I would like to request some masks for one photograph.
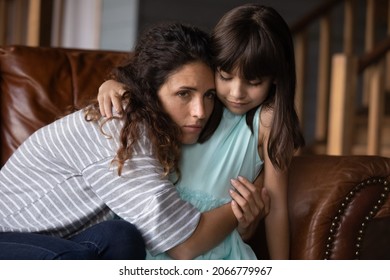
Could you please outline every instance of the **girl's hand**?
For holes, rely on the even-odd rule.
[[[231,182],[235,189],[230,191],[233,200],[231,206],[234,214],[238,221],[238,225],[237,229],[244,241],[248,240],[252,236],[256,229],[260,220],[264,218],[269,213],[270,205],[270,200],[267,191],[264,187],[258,187],[243,177],[239,177],[236,179],[232,179]]]
[[[121,83],[114,80],[107,80],[99,87],[98,92],[97,100],[98,100],[100,112],[102,116],[112,117],[112,106],[117,113],[121,114],[123,110],[122,105],[121,98],[125,91],[125,86]]]

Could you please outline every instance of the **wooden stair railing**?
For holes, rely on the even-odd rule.
[[[327,125],[327,115],[329,92],[331,49],[331,13],[333,9],[344,1],[342,0],[329,0],[321,3],[317,8],[305,15],[299,20],[290,26],[291,31],[294,37],[296,60],[297,70],[296,68],[297,77],[296,102],[297,112],[303,126],[305,125],[304,109],[307,78],[309,40],[308,36],[309,28],[318,22],[320,23],[319,32],[318,72],[317,83],[316,127],[315,138],[320,141],[325,140]],[[349,13],[346,17],[350,20],[344,25],[348,27],[344,30],[349,34],[353,34],[354,26],[353,17],[353,13]],[[345,1],[348,3],[356,1]]]
[[[371,79],[367,81],[368,83],[368,122],[367,145],[367,154],[374,155],[380,154],[381,142],[382,125],[385,115],[384,113],[385,109],[385,95],[390,93],[388,88],[386,88],[386,80],[390,80],[388,75],[390,73],[389,64],[385,65],[388,63],[390,55],[390,27],[388,37],[376,45],[372,51],[361,56],[358,61],[358,67],[357,71],[359,75],[370,68],[371,75]],[[390,16],[390,4],[389,6],[389,18]]]
[[[355,55],[341,53],[333,55],[332,66],[332,76],[330,106],[331,113],[329,116],[329,133],[327,147],[327,154],[338,155],[346,155],[352,153],[353,139],[352,139],[355,119],[354,116],[357,110],[355,105],[358,76],[361,75],[368,69],[370,70],[370,79],[367,80],[369,93],[368,100],[367,145],[366,154],[371,155],[377,155],[381,154],[381,139],[382,125],[384,117],[385,96],[386,92],[385,87],[386,59],[389,55],[390,51],[390,36],[389,36],[376,45],[372,51],[366,53],[359,57]]]
[[[50,46],[53,9],[53,3],[59,1],[49,0],[0,0],[0,45],[7,45],[16,44],[32,46]]]
[[[357,73],[357,60],[353,55],[347,54],[337,54],[333,56],[332,64],[331,87],[331,93],[329,105],[331,109],[329,116],[329,128],[326,146],[326,154],[339,155],[350,154],[350,150],[352,141],[352,130],[356,96],[356,75],[350,73]]]
[[[0,46],[5,44],[6,40],[6,30],[7,26],[6,17],[6,0],[0,0]]]
[[[363,78],[362,87],[363,104],[370,104],[368,148],[367,154],[379,154],[380,131],[379,127],[382,121],[380,117],[382,109],[378,105],[374,109],[372,104],[383,104],[383,94],[376,95],[372,92],[383,92],[384,88],[390,91],[390,79],[383,79],[390,75],[390,54],[387,54],[387,62],[382,62],[378,65],[362,68],[364,56],[358,59],[356,52],[357,22],[358,8],[362,9],[365,13],[364,41],[363,46],[365,53],[369,53],[377,46],[376,33],[377,12],[384,9],[386,3],[388,12],[387,21],[387,31],[390,36],[390,0],[329,0],[322,3],[310,13],[306,15],[290,27],[294,36],[295,43],[297,70],[297,78],[296,105],[299,117],[305,127],[304,106],[307,78],[309,41],[308,31],[314,24],[319,24],[318,37],[318,60],[316,64],[318,70],[316,81],[316,97],[314,143],[309,152],[319,153],[350,154],[351,148],[352,126],[356,108],[350,106],[356,98],[357,82],[358,77],[349,75],[358,71]],[[332,48],[334,30],[332,30],[331,17],[337,8],[343,8],[344,24],[340,25],[343,33],[342,48],[341,53],[333,57]],[[346,95],[340,96],[331,101],[330,92],[338,92]],[[350,69],[351,73],[342,73],[343,68]],[[331,126],[333,130],[332,135],[328,135]],[[386,57],[386,51],[380,55]],[[331,65],[337,64],[339,68]],[[360,5],[364,2],[364,6]]]

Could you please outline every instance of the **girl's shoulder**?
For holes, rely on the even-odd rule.
[[[259,154],[261,158],[264,158],[264,154],[263,147],[267,146],[268,139],[271,128],[274,115],[274,109],[270,107],[264,105],[261,109],[259,116],[258,137],[258,148]]]
[[[271,127],[274,116],[274,109],[270,107],[266,106],[268,107],[263,106],[260,112],[259,117],[260,119],[260,123],[259,127],[260,131],[269,130]]]

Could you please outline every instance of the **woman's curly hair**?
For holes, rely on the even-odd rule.
[[[141,137],[142,130],[140,125],[145,126],[147,135],[152,143],[154,151],[164,170],[164,176],[175,170],[180,175],[178,167],[181,149],[180,137],[181,133],[180,129],[164,111],[158,98],[157,92],[170,76],[186,64],[197,61],[203,62],[214,70],[211,62],[209,44],[209,36],[203,31],[194,27],[176,23],[158,25],[148,31],[143,35],[126,63],[114,69],[112,76],[127,87],[127,91],[123,96],[123,101],[126,105],[123,113],[124,123],[120,136],[120,147],[114,160],[118,165],[118,174],[121,174],[125,161],[132,157],[133,147]],[[86,120],[97,120],[101,117],[96,103],[86,111]]]

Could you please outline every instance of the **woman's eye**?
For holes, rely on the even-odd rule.
[[[209,90],[211,91],[206,92],[205,96],[210,99],[214,99],[216,95],[216,92],[213,90]]]
[[[177,92],[177,95],[180,97],[186,97],[190,94],[189,93],[188,91],[179,91],[181,92]]]

